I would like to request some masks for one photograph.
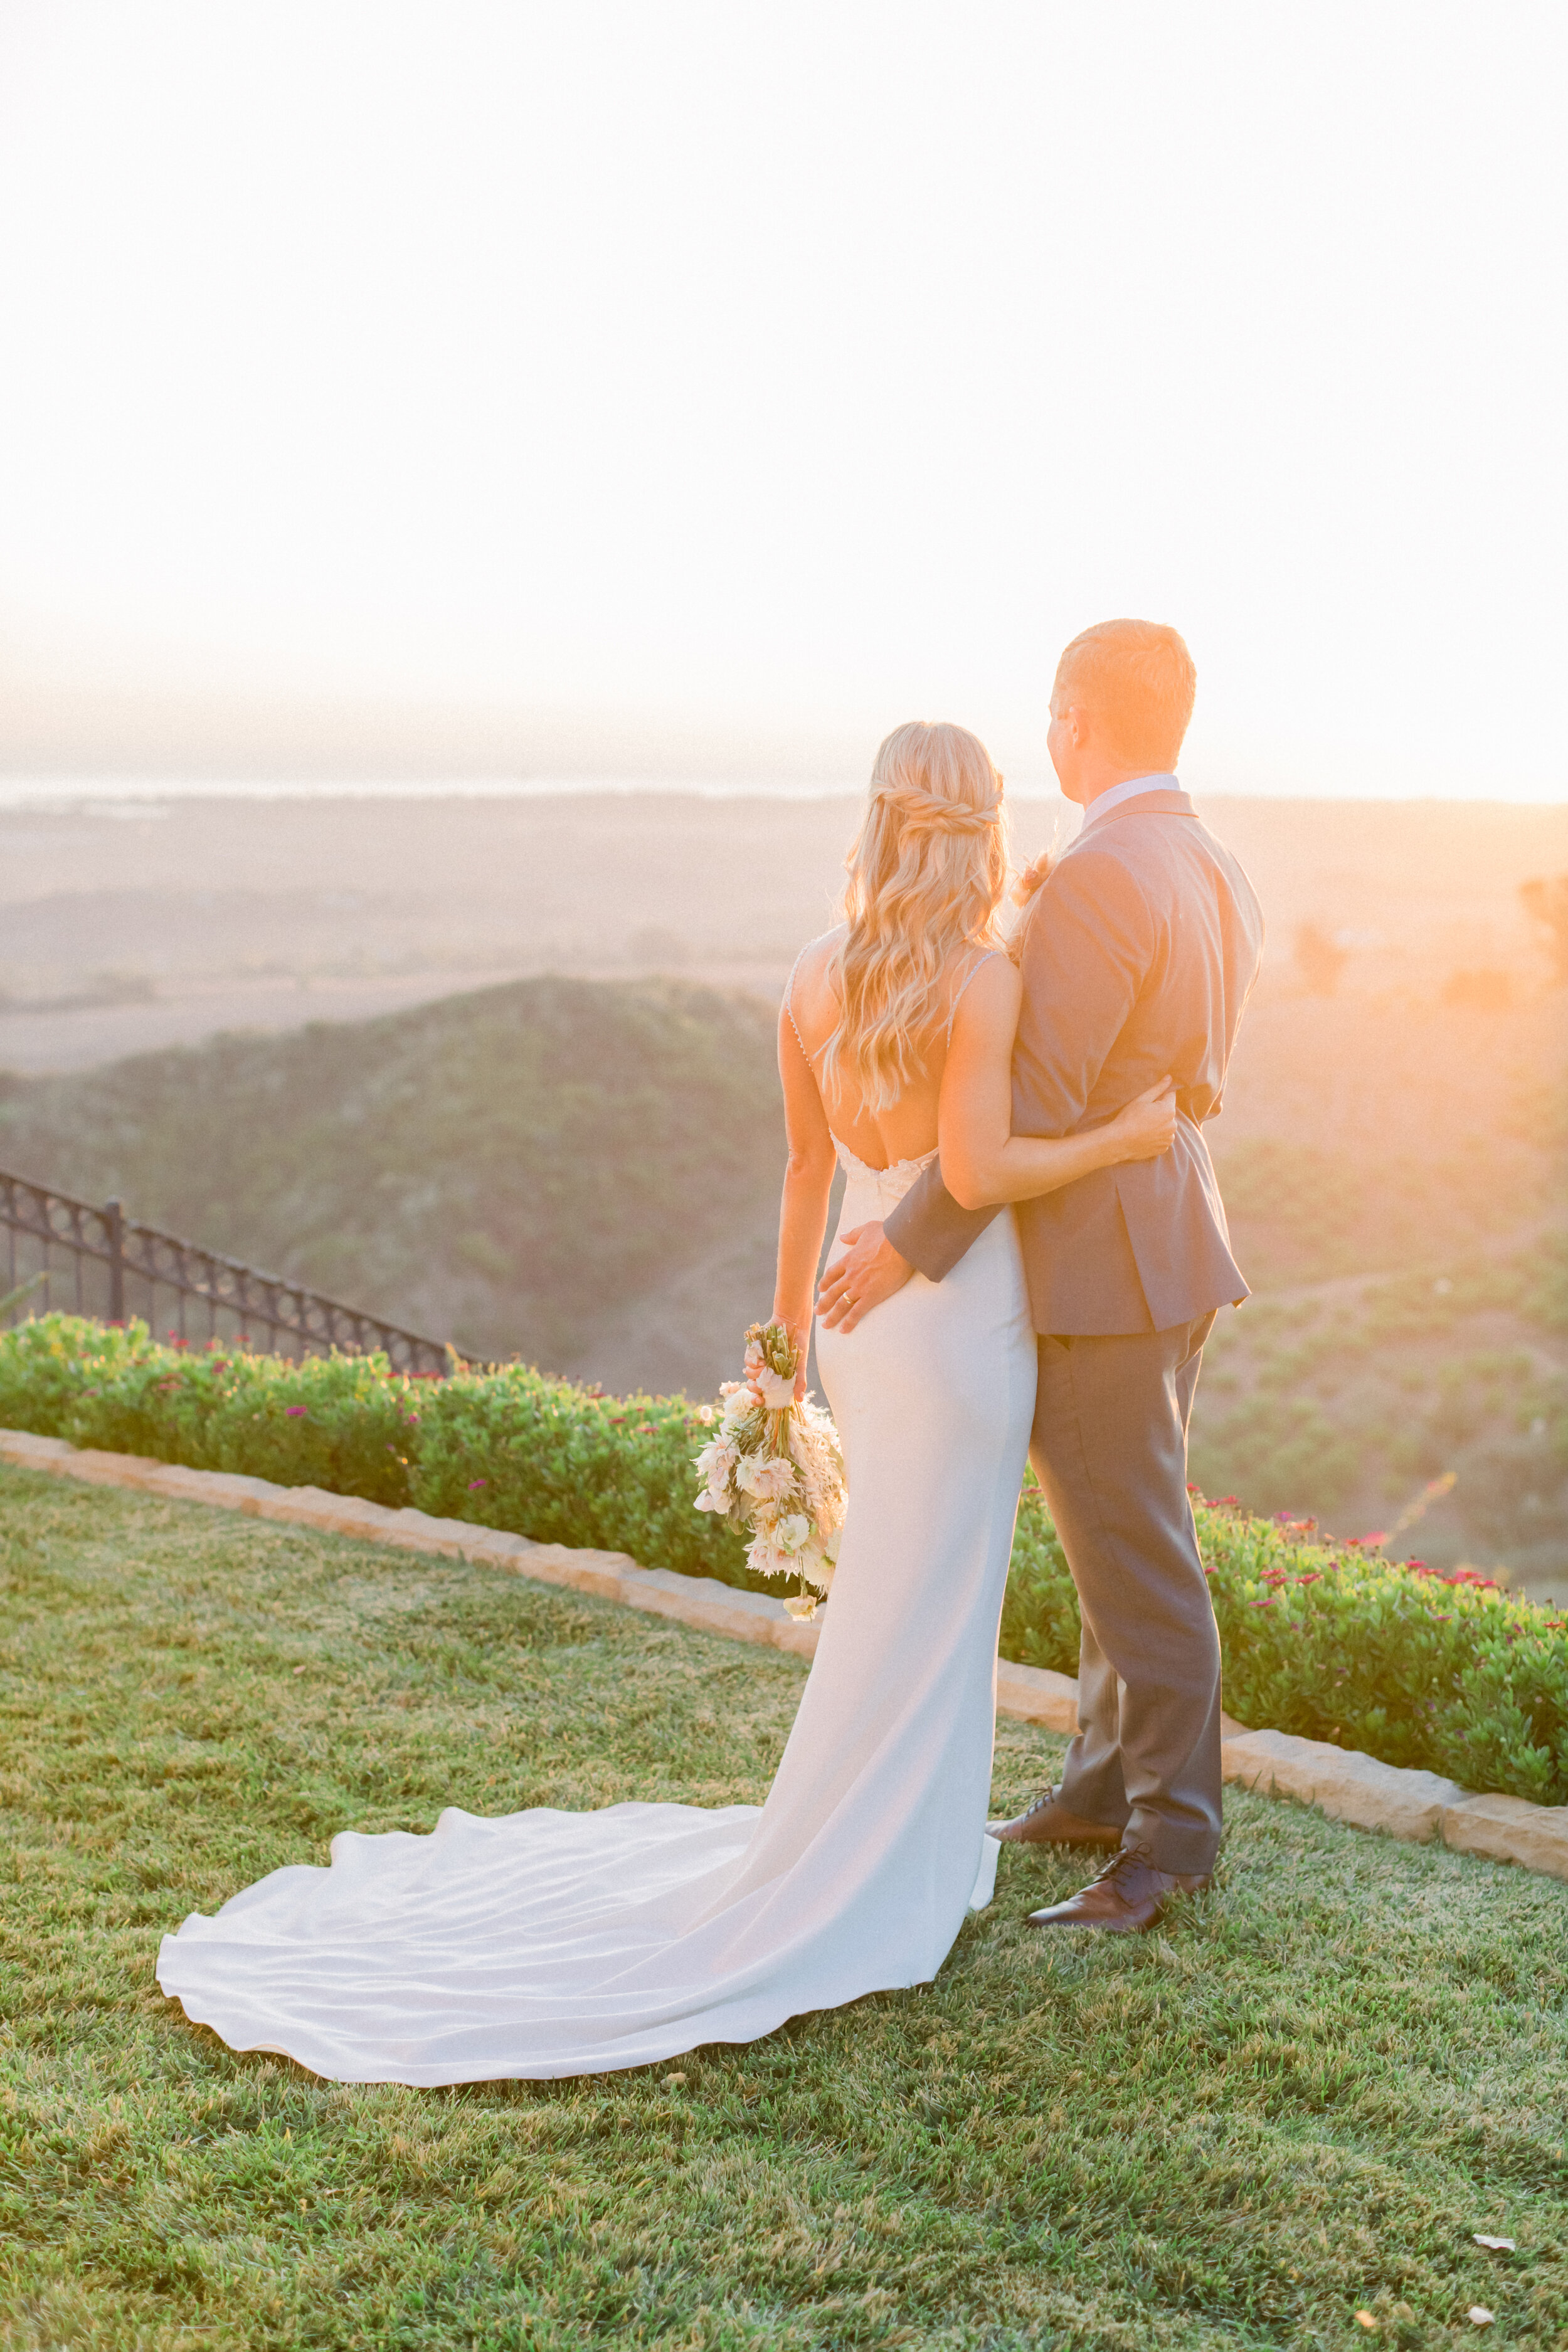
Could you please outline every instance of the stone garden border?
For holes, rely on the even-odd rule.
[[[791,1619],[781,1600],[667,1570],[644,1569],[624,1554],[540,1543],[513,1533],[335,1495],[311,1486],[285,1487],[257,1477],[191,1469],[149,1458],[74,1447],[64,1440],[0,1429],[0,1461],[100,1484],[124,1487],[416,1551],[480,1562],[676,1620],[681,1623],[810,1658],[820,1629]],[[1366,1755],[1273,1730],[1251,1731],[1226,1716],[1222,1718],[1222,1769],[1226,1780],[1318,1806],[1331,1818],[1418,1842],[1437,1838],[1458,1850],[1509,1862],[1568,1882],[1568,1807],[1547,1808],[1502,1795],[1474,1794],[1430,1772],[1393,1767]],[[1069,1736],[1077,1728],[1077,1680],[1054,1672],[998,1661],[998,1711]]]

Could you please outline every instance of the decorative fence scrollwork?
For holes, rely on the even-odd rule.
[[[447,1347],[284,1279],[124,1216],[118,1200],[96,1207],[0,1170],[0,1224],[5,1239],[5,1275],[0,1281],[5,1324],[56,1306],[115,1323],[127,1320],[128,1306],[158,1332],[161,1293],[174,1318],[169,1335],[182,1340],[211,1339],[266,1345],[270,1352],[293,1355],[384,1350],[395,1370],[445,1376],[454,1360]]]

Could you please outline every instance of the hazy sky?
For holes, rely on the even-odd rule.
[[[1559,6],[1018,0],[435,4],[0,4],[0,605],[14,658],[182,684],[455,698],[719,728],[877,735],[915,712],[964,719],[1020,773],[1042,768],[1046,696],[1057,648],[1079,625],[1116,612],[1173,619],[1187,633],[1201,679],[1185,772],[1200,787],[1568,797],[1559,720],[1565,635],[1564,14]]]

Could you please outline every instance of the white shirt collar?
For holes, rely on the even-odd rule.
[[[1158,772],[1130,779],[1097,796],[1086,810],[1083,823],[1086,827],[1125,802],[1156,792],[1178,792],[1182,789],[1176,775],[1171,772]]]

